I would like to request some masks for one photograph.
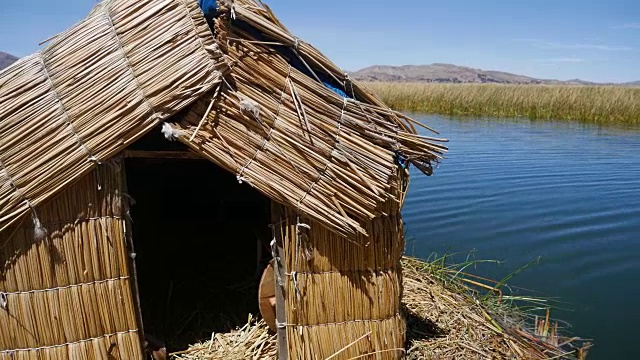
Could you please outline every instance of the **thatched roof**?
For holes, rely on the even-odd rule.
[[[388,108],[307,43],[292,35],[264,4],[252,0],[222,1],[216,15],[214,36],[209,29],[195,0],[108,0],[97,6],[87,19],[55,38],[41,53],[25,58],[0,73],[0,232],[100,164],[108,160],[164,120],[172,123],[164,129],[168,138],[177,139],[278,202],[289,206],[346,236],[364,231],[357,221],[399,211],[404,195],[392,189],[403,188],[408,176],[406,168],[411,163],[430,175],[432,162],[437,161],[446,150],[437,139],[417,135],[414,121]],[[188,111],[177,117],[169,117],[198,99]]]
[[[108,160],[165,119],[197,99],[220,80],[220,69],[226,66],[196,1],[168,0],[110,0],[102,3],[84,20],[58,36],[42,51],[19,61],[0,73],[0,231],[4,230],[45,201],[78,180],[99,164]]]

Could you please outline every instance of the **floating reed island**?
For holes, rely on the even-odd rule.
[[[486,116],[508,118],[525,118],[535,120],[569,120],[602,125],[635,126],[640,125],[640,88],[634,87],[610,86],[529,85],[483,84],[436,84],[414,83],[390,83],[377,82],[364,84],[373,90],[383,101],[394,109],[457,116]]]
[[[260,313],[275,335],[264,333],[264,327],[251,325],[210,345],[239,341],[279,359],[402,359],[408,354],[440,354],[442,343],[461,343],[454,352],[500,357],[506,354],[530,355],[529,345],[541,356],[564,356],[563,347],[545,319],[541,326],[551,342],[509,330],[467,298],[440,289],[443,284],[429,281],[422,264],[401,260],[405,247],[401,210],[408,190],[410,166],[429,176],[448,150],[436,131],[392,109],[341,70],[315,48],[289,32],[265,4],[254,0],[106,0],[98,4],[87,18],[50,40],[40,52],[20,60],[0,73],[0,360],[73,359],[165,359],[168,353],[196,356],[186,348],[191,344],[232,328],[238,314]],[[436,323],[444,329],[442,340],[413,323]],[[474,325],[472,334],[460,332],[460,321]],[[434,339],[421,345],[415,339],[420,332]],[[456,312],[432,312],[445,306],[459,306]]]
[[[406,257],[402,259],[404,295],[403,300],[403,310],[407,320],[408,341],[406,345],[406,359],[414,360],[431,359],[565,359],[585,360],[591,344],[577,337],[564,337],[558,329],[559,323],[549,318],[549,310],[539,318],[522,311],[507,302],[506,287],[495,288],[495,283],[463,272],[470,264],[444,265],[442,259],[426,261]],[[218,359],[276,359],[277,347],[276,337],[262,320],[249,316],[246,324],[230,332],[212,334],[208,340],[191,346],[188,350],[171,355],[179,360]]]

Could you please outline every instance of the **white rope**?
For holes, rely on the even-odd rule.
[[[278,255],[277,248],[277,242],[275,238],[270,242],[270,245],[273,259],[275,260],[275,269],[276,279],[279,286],[282,287],[284,286],[284,283],[281,278],[279,268],[280,270],[280,259]]]
[[[293,327],[301,329],[299,330],[306,329],[322,327],[336,326],[349,324],[364,323],[377,323],[389,321],[397,318],[401,316],[401,312],[398,312],[386,318],[378,319],[362,320],[358,319],[332,323],[327,323],[308,325],[303,325],[287,323],[276,323],[277,327],[282,329],[288,327]]]
[[[9,350],[4,350],[0,351],[0,354],[13,354],[17,352],[33,352],[42,350],[53,349],[57,348],[70,346],[93,341],[105,338],[121,335],[125,335],[138,332],[138,330],[129,330],[127,331],[119,332],[82,340],[74,342],[69,342],[57,345],[48,346],[33,348],[28,348]]]
[[[127,54],[120,38],[114,25],[111,17],[109,13],[111,8],[112,1],[108,6],[103,15],[106,19],[111,30],[115,40],[121,51],[122,57],[126,64],[131,76],[135,82],[137,88],[144,102],[147,106],[148,110],[151,114],[151,118],[157,121],[159,121],[161,117],[155,110],[144,91],[136,74],[135,73]]]
[[[40,65],[42,66],[42,70],[46,78],[50,88],[59,105],[60,111],[63,117],[63,122],[76,140],[78,144],[87,155],[88,156],[88,160],[97,164],[101,164],[101,162],[92,152],[84,142],[78,133],[77,130],[71,121],[69,114],[65,105],[58,91],[53,82],[45,60],[42,54],[39,54]]]
[[[98,285],[110,282],[122,281],[130,278],[129,276],[121,277],[97,281],[86,283],[71,285],[60,287],[46,289],[26,291],[20,292],[11,292],[3,293],[7,296],[11,295],[12,296],[18,295],[33,294],[58,291],[82,287],[85,286]]]
[[[260,152],[262,152],[266,147],[271,138],[274,131],[277,127],[278,122],[280,113],[283,103],[286,88],[288,84],[287,80],[288,80],[291,74],[292,66],[289,64],[288,75],[282,90],[280,100],[275,115],[274,121],[272,126],[264,140],[260,148],[256,152],[253,156],[241,169],[236,177],[241,185],[243,181],[247,181],[242,176],[247,169],[255,160]]]
[[[8,299],[6,293],[2,292],[0,292],[0,308],[5,309],[3,310],[8,311]]]
[[[39,218],[35,209],[32,205],[30,201],[26,198],[26,203],[32,213],[32,218],[34,229],[34,238],[36,241],[40,241],[44,239],[48,234],[48,230],[43,226]]]

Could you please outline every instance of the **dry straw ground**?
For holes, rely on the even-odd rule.
[[[463,115],[505,117],[520,117],[534,119],[574,120],[591,123],[630,126],[640,125],[640,88],[630,87],[604,86],[525,85],[481,84],[450,84],[386,83],[377,82],[364,84],[378,95],[386,104],[395,109],[450,115]]]
[[[488,300],[481,300],[479,293],[467,286],[460,276],[461,272],[450,266],[443,267],[439,261],[429,263],[406,257],[403,261],[404,273],[404,303],[408,326],[407,360],[430,359],[585,359],[589,345],[576,338],[564,338],[557,333],[557,324],[547,318],[539,319],[528,328],[529,317],[512,307],[507,311],[508,305],[499,306],[489,305],[502,299],[501,293],[497,292]],[[232,332],[212,335],[210,340],[194,345],[188,350],[172,355],[179,360],[212,359],[236,360],[253,359],[275,359],[277,346],[275,335],[271,334],[263,321],[250,317],[245,326]]]

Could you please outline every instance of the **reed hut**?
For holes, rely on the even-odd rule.
[[[289,32],[264,3],[252,0],[221,1],[173,0],[106,0],[96,6],[86,19],[51,39],[44,49],[0,72],[0,359],[143,359],[154,310],[173,307],[177,298],[209,301],[207,293],[237,283],[234,274],[248,270],[262,251],[273,258],[278,356],[282,359],[399,359],[405,352],[405,325],[400,305],[402,290],[400,261],[404,248],[401,209],[407,189],[411,164],[427,175],[446,150],[442,141],[416,129],[422,125],[384,105],[310,45]],[[183,321],[208,326],[202,313],[193,313]],[[213,278],[176,290],[179,285],[204,274]],[[229,296],[218,293],[217,301]]]

